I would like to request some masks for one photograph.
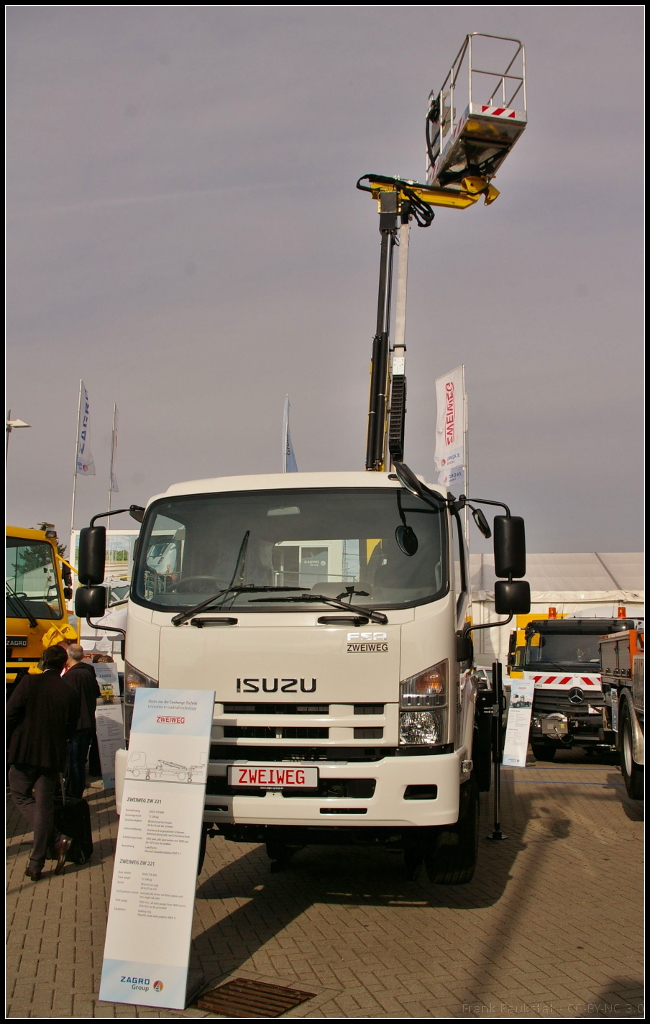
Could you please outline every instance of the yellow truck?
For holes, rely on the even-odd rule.
[[[69,639],[76,639],[76,633],[69,624],[66,603],[72,596],[72,567],[58,554],[56,530],[48,528],[43,530],[6,526],[6,679],[8,695],[25,673],[35,669],[44,649],[43,639],[53,628]],[[55,643],[58,637],[54,631],[51,635]]]

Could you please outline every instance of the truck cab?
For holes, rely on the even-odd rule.
[[[615,741],[606,710],[606,700],[602,685],[599,641],[601,636],[633,626],[633,620],[596,618],[532,619],[525,628],[525,646],[521,664],[524,678],[534,680],[534,698],[531,722],[530,737],[533,752],[538,759],[551,760],[559,749],[577,746],[589,750],[611,750]]]
[[[6,526],[6,681],[9,693],[26,673],[35,668],[43,653],[42,637],[53,627],[61,627],[69,623],[65,600],[72,596],[71,571],[59,556],[56,545],[57,535],[54,529],[41,530]]]

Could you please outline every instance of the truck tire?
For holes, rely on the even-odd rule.
[[[621,711],[620,730],[621,743],[620,758],[620,765],[627,792],[631,799],[642,800],[644,793],[644,772],[643,767],[635,762],[633,756],[633,730],[630,709],[628,704],[625,700]]]
[[[546,760],[550,761],[554,759],[557,749],[556,747],[551,744],[545,743],[532,743],[531,745],[534,756],[536,760]]]
[[[477,859],[479,840],[479,793],[477,781],[473,778],[461,787],[460,815],[457,824],[441,830],[433,847],[425,852],[424,857],[425,870],[431,883],[441,885],[456,885],[470,882],[474,874]]]

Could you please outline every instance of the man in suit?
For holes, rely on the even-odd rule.
[[[52,846],[56,856],[55,874],[61,874],[65,866],[66,854],[72,841],[54,828],[54,793],[59,780],[59,773],[65,770],[67,741],[74,731],[79,717],[79,698],[75,688],[60,676],[68,656],[61,647],[55,645],[45,651],[42,660],[43,674],[24,676],[9,699],[7,706],[7,762],[10,766],[9,785],[14,802],[27,821],[34,834],[33,847],[25,874],[34,881],[40,880],[48,846]]]
[[[75,730],[68,743],[68,794],[75,798],[83,797],[86,781],[85,768],[89,750],[96,731],[95,714],[97,698],[101,696],[94,669],[90,663],[84,661],[84,652],[81,645],[72,643],[67,648],[67,670],[64,679],[75,688],[80,701],[80,711]]]

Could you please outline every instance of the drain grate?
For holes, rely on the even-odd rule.
[[[202,995],[198,1001],[198,1008],[231,1017],[254,1017],[267,1018],[278,1017],[289,1010],[314,997],[314,993],[307,992],[266,983],[239,978],[231,981]]]

